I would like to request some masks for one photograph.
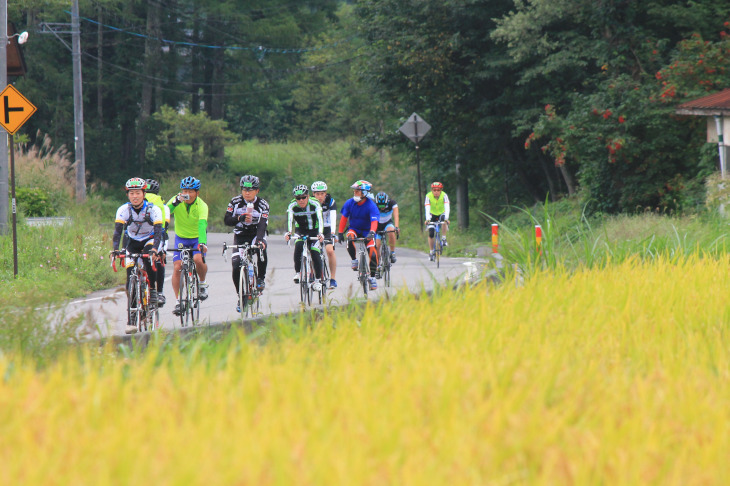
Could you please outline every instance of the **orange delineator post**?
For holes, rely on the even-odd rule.
[[[540,225],[535,225],[535,230],[536,248],[537,252],[541,254],[542,229]]]
[[[498,224],[495,223],[491,225],[492,235],[492,252],[495,254],[499,253],[498,252]]]

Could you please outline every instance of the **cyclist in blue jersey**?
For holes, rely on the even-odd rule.
[[[371,290],[377,289],[377,283],[375,277],[378,264],[378,258],[375,246],[375,239],[380,215],[380,211],[375,203],[368,195],[372,189],[372,184],[364,180],[359,180],[352,185],[353,197],[345,202],[342,209],[338,232],[339,240],[343,242],[345,229],[349,222],[347,250],[352,260],[352,269],[357,272],[358,266],[355,245],[351,240],[355,238],[367,238],[366,245],[370,259],[369,263],[370,271],[369,285]]]

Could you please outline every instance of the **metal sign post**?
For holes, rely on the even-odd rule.
[[[419,152],[419,143],[432,127],[414,112],[408,119],[398,130],[415,143],[417,170],[417,178],[419,198],[419,212],[422,224],[425,221],[423,213],[424,199],[422,195],[422,189],[420,165]],[[422,233],[425,225],[420,224]]]
[[[9,84],[0,94],[0,125],[9,133],[5,140],[9,138],[10,158],[10,170],[12,225],[13,256],[14,268],[14,277],[17,277],[18,273],[17,234],[17,207],[15,185],[14,142],[14,135],[36,110],[36,107],[30,102],[15,88]]]

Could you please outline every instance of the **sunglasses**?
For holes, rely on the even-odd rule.
[[[242,191],[245,192],[252,192],[256,190],[253,188],[244,187],[243,189],[242,187]]]
[[[308,196],[296,196],[295,199],[298,200],[303,200],[307,199]]]

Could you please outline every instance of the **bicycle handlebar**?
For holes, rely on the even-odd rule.
[[[225,242],[223,244],[223,249],[222,254],[224,258],[224,261],[226,261],[226,249],[243,249],[248,250],[255,249],[264,250],[260,243],[253,245],[248,243],[229,245]],[[259,255],[261,261],[265,261],[265,256],[262,250]]]
[[[127,255],[132,259],[143,258],[148,258],[150,262],[151,267],[153,271],[156,271],[156,266],[154,260],[151,258],[149,253],[135,253]],[[127,256],[125,253],[118,253],[112,252],[111,257],[111,265],[115,273],[118,271],[116,267],[116,259],[120,259],[123,263]]]

